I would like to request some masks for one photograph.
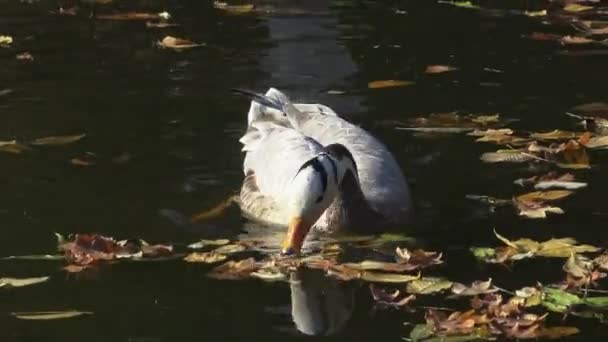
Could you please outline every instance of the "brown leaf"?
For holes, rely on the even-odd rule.
[[[402,265],[408,265],[406,270],[410,271],[412,270],[424,268],[435,265],[442,264],[442,253],[431,251],[425,251],[421,249],[418,249],[411,252],[405,248],[401,248],[397,247],[396,250],[397,258],[397,262]]]
[[[56,11],[51,11],[50,13],[55,15],[70,16],[76,16],[78,13],[78,9],[80,9],[76,6],[71,7],[67,8],[59,7],[60,8]]]
[[[39,146],[44,145],[65,145],[73,143],[78,141],[87,136],[85,134],[79,134],[75,135],[53,136],[35,139],[30,144]]]
[[[161,48],[167,48],[172,49],[177,51],[181,51],[187,49],[203,46],[205,44],[198,44],[186,39],[183,39],[170,36],[167,36],[157,43]]]
[[[583,145],[588,148],[595,149],[603,149],[608,148],[608,135],[604,135],[606,136],[598,136],[589,138]]]
[[[226,259],[227,257],[228,256],[212,252],[206,253],[201,253],[195,252],[188,255],[183,259],[188,262],[203,263],[214,263],[222,261]]]
[[[515,201],[523,203],[539,203],[553,201],[561,199],[571,195],[574,191],[562,190],[552,190],[548,191],[537,191],[529,193],[515,197]]]
[[[541,338],[553,339],[557,339],[577,334],[579,333],[579,329],[575,327],[565,326],[559,326],[555,327],[544,327],[538,330],[536,334],[536,338],[543,339]]]
[[[236,280],[248,278],[251,273],[258,270],[259,268],[254,258],[243,259],[245,260],[235,261],[229,261],[211,270],[207,275],[212,278],[218,279],[229,280]]]
[[[370,284],[370,291],[374,300],[378,303],[388,306],[397,307],[405,306],[416,298],[414,295],[405,296],[407,295],[402,295],[400,291],[395,289],[391,291],[373,284]]]
[[[20,154],[25,151],[29,150],[30,148],[25,145],[17,143],[15,140],[11,140],[13,141],[0,141],[0,151],[3,152],[14,154]]]
[[[535,159],[531,155],[527,154],[520,150],[514,150],[510,149],[508,150],[499,150],[495,152],[491,152],[483,153],[480,158],[483,162],[490,163],[507,162],[516,163],[527,162]]]
[[[532,139],[541,140],[563,140],[577,138],[577,133],[573,132],[558,130],[553,130],[553,131],[542,133],[534,133],[530,134],[530,138]]]
[[[567,35],[568,36],[563,36],[560,40],[561,43],[565,45],[578,45],[596,43],[596,41],[595,40],[584,37]]]
[[[401,80],[376,80],[378,81],[373,81],[368,83],[368,88],[373,89],[387,88],[396,87],[400,87],[409,86],[414,84],[414,82]]]
[[[462,296],[475,296],[481,294],[492,293],[498,291],[498,288],[491,285],[491,278],[487,281],[474,281],[469,287],[461,283],[454,283],[452,287],[452,291],[455,295]]]
[[[529,39],[539,41],[556,41],[560,40],[562,36],[557,34],[538,32],[533,32],[527,36],[528,38]]]
[[[92,166],[96,164],[95,155],[87,153],[88,154],[82,155],[84,156],[76,157],[71,159],[70,162],[72,165],[81,166]]]
[[[426,68],[425,73],[428,74],[436,74],[448,72],[458,70],[458,68],[447,65],[428,65]]]

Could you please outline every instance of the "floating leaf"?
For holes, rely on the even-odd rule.
[[[571,12],[578,12],[587,11],[595,8],[591,6],[587,6],[574,3],[569,3],[571,4],[567,4],[564,8],[564,11]]]
[[[537,11],[525,11],[524,14],[525,15],[529,17],[537,17],[546,16],[547,14],[547,10],[539,10]]]
[[[165,36],[161,41],[157,42],[158,46],[165,48],[174,49],[172,50],[181,51],[187,49],[191,49],[191,48],[203,46],[205,44],[198,44],[186,39],[183,39],[170,36]]]
[[[380,80],[376,81],[373,81],[368,83],[368,88],[373,89],[385,88],[396,87],[400,87],[409,86],[414,84],[414,82],[401,80]]]
[[[232,254],[242,252],[246,250],[247,249],[244,245],[238,244],[228,244],[230,245],[225,245],[217,248],[213,251],[214,253],[225,254]]]
[[[51,277],[48,276],[43,276],[45,277],[22,278],[10,278],[6,277],[4,278],[0,278],[0,287],[6,287],[4,286],[13,287],[20,287],[32,285],[40,283],[45,282]]]
[[[18,60],[31,62],[34,61],[34,58],[32,54],[28,52],[25,52],[17,54],[15,58]]]
[[[76,317],[86,315],[92,315],[94,312],[71,310],[64,311],[50,311],[28,312],[13,312],[10,314],[19,319],[26,320],[47,320],[64,319]]]
[[[176,27],[180,25],[176,23],[163,22],[165,21],[158,22],[148,21],[147,21],[146,23],[146,27],[149,28],[163,28]]]
[[[416,298],[414,295],[407,296],[402,294],[400,290],[396,290],[390,291],[388,290],[373,284],[370,284],[370,289],[373,299],[379,304],[387,306],[396,307],[400,307],[404,306],[408,304]]]
[[[592,39],[584,37],[567,35],[563,36],[560,40],[561,43],[567,45],[580,45],[587,44],[596,43],[596,41]]]
[[[24,145],[18,143],[14,140],[10,141],[0,141],[0,151],[15,154],[20,154],[25,151],[29,150],[30,148]]]
[[[208,273],[207,276],[217,279],[232,280],[247,279],[250,275],[250,274],[256,271],[260,268],[252,257],[244,260],[236,261],[230,261],[215,268]]]
[[[36,139],[31,142],[32,145],[65,145],[70,144],[76,142],[80,140],[86,136],[86,134],[80,134],[76,135],[53,136],[41,138]]]
[[[1,258],[4,260],[48,260],[50,261],[61,260],[65,259],[63,255],[50,255],[46,254],[48,255],[30,255],[12,256]]]
[[[593,137],[592,137],[584,144],[583,145],[588,148],[595,149],[604,149],[608,148],[608,135],[605,136]]]
[[[361,275],[361,279],[365,281],[371,282],[386,283],[404,283],[420,278],[420,275],[416,275],[416,276],[404,274],[387,273],[364,271]]]
[[[229,5],[228,3],[219,1],[215,1],[214,0],[213,5],[216,9],[220,9],[234,14],[241,14],[248,13],[252,12],[255,8],[253,4],[233,5]]]
[[[459,69],[448,65],[430,65],[426,67],[425,73],[428,74],[436,74],[448,72],[457,70]]]
[[[164,19],[162,13],[157,13],[135,12],[128,12],[124,13],[104,14],[97,14],[94,18],[101,20],[129,21],[145,21],[159,19]]]
[[[199,263],[214,263],[222,261],[226,259],[228,257],[225,255],[213,252],[207,253],[201,253],[195,252],[187,255],[184,259],[184,260],[188,262]]]
[[[266,267],[262,268],[257,271],[251,273],[250,276],[256,278],[266,281],[282,281],[287,279],[286,275],[280,271],[277,267]]]
[[[459,283],[453,283],[452,289],[452,293],[459,296],[475,296],[475,295],[491,293],[498,291],[498,288],[494,287],[491,283],[491,278],[487,281],[475,281],[469,286]]]
[[[423,295],[437,293],[451,288],[453,284],[452,282],[446,279],[441,278],[429,277],[423,277],[425,278],[416,279],[412,281],[407,283],[406,291],[411,294],[419,294]]]
[[[13,39],[11,36],[1,35],[0,36],[0,46],[7,46],[13,43]]]
[[[201,249],[207,246],[222,246],[227,244],[230,243],[230,240],[226,239],[209,240],[203,239],[195,243],[189,244],[187,247],[191,249]]]
[[[491,152],[483,153],[480,159],[484,162],[489,163],[508,162],[517,163],[526,162],[534,159],[535,158],[519,150],[499,150],[495,152]]]
[[[418,249],[410,252],[409,250],[397,247],[396,249],[397,259],[398,263],[408,266],[408,270],[412,270],[420,268],[424,268],[435,265],[442,264],[442,253],[425,251],[421,249]]]
[[[530,138],[532,139],[541,140],[563,140],[577,138],[577,133],[573,132],[558,130],[553,130],[553,131],[542,133],[534,133],[530,134]]]
[[[516,201],[524,203],[529,203],[542,202],[553,201],[561,199],[571,195],[574,192],[566,190],[551,190],[549,191],[537,191],[529,193],[515,197]]]

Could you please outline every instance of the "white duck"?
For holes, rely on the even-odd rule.
[[[246,153],[244,165],[245,178],[240,197],[241,208],[248,216],[263,222],[288,226],[288,233],[282,247],[283,254],[298,253],[310,228],[323,231],[335,231],[343,228],[368,230],[383,224],[402,223],[407,220],[410,210],[410,200],[408,186],[395,160],[385,146],[363,129],[340,118],[328,107],[316,104],[292,104],[286,96],[274,89],[270,89],[266,96],[245,91],[236,91],[252,98],[253,102],[248,115],[249,130],[241,139]]]

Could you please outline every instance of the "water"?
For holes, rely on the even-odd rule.
[[[21,155],[0,154],[3,195],[0,199],[1,255],[53,253],[55,232],[97,232],[122,238],[139,237],[155,242],[187,243],[203,238],[233,238],[247,233],[250,224],[231,209],[220,219],[195,225],[179,224],[182,218],[215,205],[240,188],[242,156],[238,140],[244,129],[248,102],[227,92],[235,87],[264,91],[273,85],[299,101],[324,103],[381,138],[394,153],[412,186],[418,215],[412,234],[427,247],[444,251],[448,264],[440,273],[460,282],[491,277],[503,287],[513,289],[539,281],[550,282],[561,280],[561,261],[543,260],[520,264],[512,270],[476,264],[466,249],[472,245],[496,245],[492,227],[509,236],[541,239],[568,236],[604,247],[608,236],[603,230],[608,212],[603,197],[606,154],[592,154],[593,169],[576,173],[591,185],[563,204],[567,214],[542,221],[521,220],[508,209],[491,216],[479,215],[479,208],[464,198],[466,194],[487,194],[507,198],[518,191],[512,180],[533,175],[525,166],[482,165],[479,154],[494,149],[458,134],[424,139],[396,129],[390,122],[435,112],[458,110],[480,114],[498,112],[504,117],[520,119],[514,126],[526,130],[576,129],[563,112],[580,103],[605,100],[605,56],[572,57],[562,52],[581,49],[522,39],[522,35],[549,28],[522,16],[489,15],[425,1],[357,2],[289,1],[276,5],[277,14],[234,15],[213,10],[198,1],[136,1],[100,6],[99,13],[131,9],[170,12],[181,27],[149,30],[142,22],[97,21],[93,27],[86,17],[52,17],[56,2],[43,1],[27,4],[12,0],[0,0],[0,32],[16,39],[11,49],[0,49],[0,88],[13,91],[0,97],[0,139],[27,141],[41,136],[86,133],[88,137],[74,145],[36,148]],[[340,332],[335,339],[396,341],[410,332],[404,321],[423,322],[421,314],[373,310],[367,286],[341,285],[312,273],[303,274],[301,285],[219,281],[204,277],[207,267],[178,262],[113,264],[91,277],[66,276],[58,262],[1,261],[0,276],[53,276],[47,284],[0,292],[0,321],[4,341],[98,341],[299,340],[302,332]],[[16,321],[8,312],[71,309],[94,311],[93,316],[61,321],[41,322]],[[167,34],[202,42],[207,46],[180,53],[158,49],[153,43]],[[417,82],[412,87],[368,91],[367,82],[379,79],[403,79]],[[606,328],[593,321],[572,320],[585,331],[576,338],[587,341],[606,335]],[[436,76],[422,74],[428,64],[450,64],[461,70]],[[87,152],[96,153],[96,166],[76,167],[68,161]],[[15,60],[14,54],[28,50],[36,59],[30,63]],[[345,91],[344,95],[329,95],[328,90]],[[550,30],[564,32],[567,28],[549,26]],[[292,318],[291,303],[298,313]]]

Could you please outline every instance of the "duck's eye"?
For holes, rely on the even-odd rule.
[[[286,117],[288,115],[285,113],[283,113],[283,116]]]

